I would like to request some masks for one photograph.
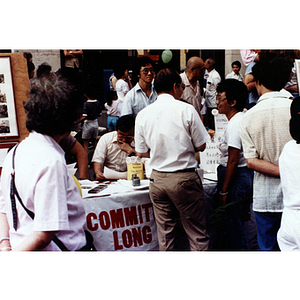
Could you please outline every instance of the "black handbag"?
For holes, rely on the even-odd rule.
[[[14,228],[16,231],[17,227],[17,219],[16,212],[15,196],[16,196],[19,202],[24,209],[30,217],[34,220],[34,213],[25,207],[24,203],[19,195],[15,185],[15,169],[14,171],[15,165],[15,151],[18,146],[17,144],[13,150],[12,159],[12,170],[11,175],[10,192],[11,204],[12,202],[13,220]],[[93,238],[91,234],[86,229],[85,231],[86,241],[86,245],[81,248],[81,249],[75,251],[97,251],[93,244]],[[53,241],[61,250],[62,251],[69,251],[62,241],[60,241],[55,235],[53,239]]]

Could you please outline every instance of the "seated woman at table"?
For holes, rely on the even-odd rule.
[[[47,79],[37,82],[31,92],[30,99],[23,105],[27,114],[26,126],[31,134],[16,147],[9,151],[4,160],[1,177],[0,202],[0,250],[16,250],[31,251],[36,250],[57,251],[61,249],[53,239],[58,238],[68,250],[73,251],[81,249],[86,243],[85,233],[83,227],[85,223],[85,210],[81,196],[73,178],[67,167],[63,151],[58,142],[70,133],[74,121],[77,117],[78,109],[81,105],[81,101],[75,94],[73,89],[62,79]],[[20,206],[22,201],[25,206]],[[15,181],[15,189],[12,187]]]
[[[239,133],[239,124],[244,115],[243,110],[247,100],[247,89],[243,82],[238,81],[234,79],[227,79],[219,84],[217,88],[217,98],[216,103],[220,114],[225,114],[229,121],[220,144],[221,158],[217,171],[218,175],[218,182],[217,186],[219,195],[218,196],[219,204],[222,208],[218,210],[220,214],[217,238],[216,242],[213,248],[221,250],[244,250],[249,249],[247,238],[243,230],[243,225],[246,219],[250,206],[252,198],[253,171],[247,168],[247,164],[243,153],[242,142]]]
[[[135,121],[132,115],[124,115],[118,119],[116,127],[117,131],[109,132],[103,135],[100,139],[96,147],[92,160],[94,168],[94,172],[97,180],[107,180],[103,174],[103,170],[104,166],[115,171],[122,172],[126,172],[127,170],[126,157],[135,155],[134,148],[134,123]]]

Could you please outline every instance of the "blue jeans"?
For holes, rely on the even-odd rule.
[[[225,206],[219,206],[215,211],[213,218],[213,223],[215,238],[212,238],[212,243],[210,246],[210,250],[249,250],[249,247],[246,235],[243,229],[243,226],[248,214],[252,200],[253,184],[253,171],[245,167],[237,168],[237,169],[231,189],[229,190]],[[226,172],[226,168],[220,165],[218,168],[218,176],[217,193],[214,198],[218,200],[219,192],[222,188]]]
[[[257,237],[259,248],[262,251],[269,251],[273,250],[278,251],[280,250],[277,242],[277,233],[280,227],[282,214],[281,212],[277,213],[273,213],[267,212],[265,213],[255,212],[256,221],[257,225]]]

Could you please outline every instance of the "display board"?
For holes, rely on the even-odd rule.
[[[2,168],[2,164],[8,149],[15,144],[23,140],[29,133],[26,127],[26,114],[23,105],[29,97],[30,89],[30,85],[27,66],[27,62],[23,54],[24,53],[1,53],[0,56],[0,175]]]

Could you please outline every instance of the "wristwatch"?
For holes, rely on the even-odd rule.
[[[136,156],[136,154],[133,150],[133,152],[129,154],[129,157],[134,156]]]

